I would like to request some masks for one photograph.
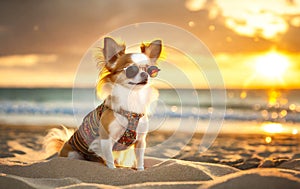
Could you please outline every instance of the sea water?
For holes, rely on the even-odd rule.
[[[276,123],[299,126],[300,124],[300,103],[299,98],[300,94],[300,90],[247,90],[243,89],[229,90],[225,91],[226,96],[218,96],[212,99],[212,94],[218,94],[218,89],[214,90],[202,89],[198,90],[192,89],[159,89],[160,96],[158,100],[151,105],[151,119],[154,125],[158,123],[165,129],[176,129],[173,125],[179,122],[190,123],[183,126],[186,130],[196,123],[200,125],[204,125],[216,118],[221,126],[225,123],[231,123],[239,125],[240,127],[251,127],[251,124],[242,124],[246,122],[265,123]],[[96,99],[95,90],[91,88],[80,88],[78,89],[66,88],[0,88],[0,123],[5,124],[55,125],[60,124],[77,127],[79,126],[84,116],[96,107],[101,104],[101,100]],[[214,112],[221,112],[216,114],[212,117]],[[203,126],[201,129],[208,129]],[[158,128],[158,126],[153,127]]]

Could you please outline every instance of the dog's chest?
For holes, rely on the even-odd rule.
[[[116,86],[112,92],[112,96],[116,99],[112,104],[113,109],[122,109],[138,113],[144,113],[146,110],[147,106],[149,102],[149,95],[151,92],[150,88],[145,88],[138,90],[134,90],[120,86]]]

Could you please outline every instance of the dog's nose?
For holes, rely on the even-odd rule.
[[[142,80],[147,80],[148,78],[148,74],[145,72],[141,72],[140,77],[141,75]]]

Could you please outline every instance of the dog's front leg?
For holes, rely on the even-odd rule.
[[[101,142],[101,147],[103,155],[104,160],[105,160],[107,166],[112,169],[116,168],[114,164],[114,159],[112,151],[113,145],[113,141],[110,137],[109,139],[102,139]]]
[[[146,145],[145,136],[140,136],[136,143],[135,144],[135,150],[136,162],[137,170],[142,171],[140,170],[144,170],[144,156]]]

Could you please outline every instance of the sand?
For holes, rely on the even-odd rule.
[[[114,188],[217,188],[265,188],[287,188],[291,189],[296,188],[300,188],[300,177],[299,136],[292,136],[282,135],[272,136],[274,141],[271,145],[264,142],[264,135],[241,135],[237,134],[225,135],[220,135],[209,149],[203,153],[199,153],[198,148],[201,134],[195,135],[191,142],[176,155],[174,159],[159,158],[155,158],[148,155],[145,160],[145,171],[138,171],[128,168],[109,169],[102,164],[80,160],[73,160],[55,157],[47,159],[47,154],[43,153],[41,143],[47,129],[52,127],[16,126],[0,125],[0,132],[1,141],[0,146],[0,188]],[[158,132],[150,134],[148,144],[153,146],[168,137],[171,133]]]

